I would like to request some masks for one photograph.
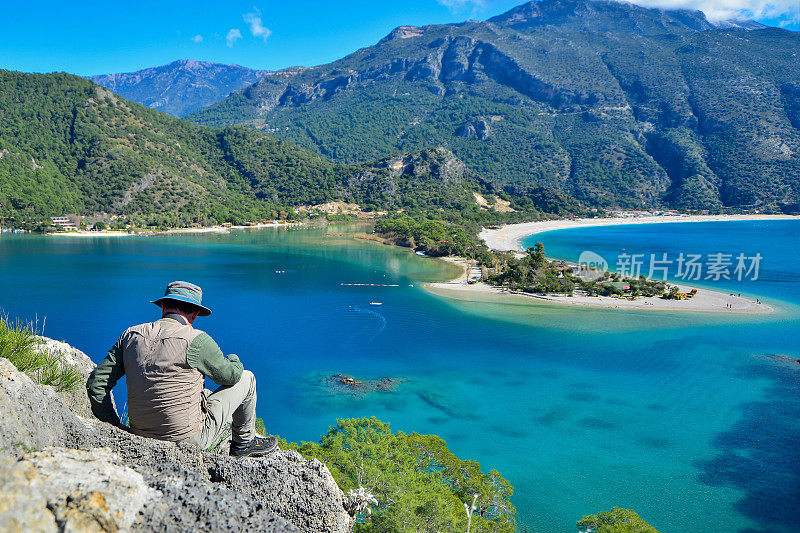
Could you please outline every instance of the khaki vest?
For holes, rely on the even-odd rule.
[[[187,363],[187,353],[192,340],[203,332],[170,318],[163,318],[157,321],[130,327],[122,336],[123,359],[127,385],[129,423],[133,433],[141,436],[171,441],[181,441],[199,430],[206,417],[202,407],[203,375]]]

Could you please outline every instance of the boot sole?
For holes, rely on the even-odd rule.
[[[267,450],[255,450],[245,453],[236,455],[232,454],[230,456],[235,458],[252,457],[262,457],[271,453],[278,450],[278,445],[276,444],[275,446]]]

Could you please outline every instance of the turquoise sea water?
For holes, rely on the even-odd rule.
[[[617,506],[635,509],[662,532],[713,531],[800,531],[800,397],[800,365],[774,355],[800,356],[798,345],[800,292],[794,258],[800,239],[792,222],[734,223],[591,228],[539,235],[551,256],[576,257],[584,248],[611,255],[622,248],[647,252],[707,251],[707,241],[726,252],[761,252],[761,280],[724,287],[728,290],[758,294],[781,302],[779,312],[766,317],[602,311],[548,306],[466,302],[432,296],[418,282],[442,276],[442,264],[397,249],[354,241],[321,237],[322,230],[283,230],[204,236],[80,239],[4,236],[0,240],[0,306],[11,316],[44,321],[46,335],[71,342],[98,361],[127,325],[154,319],[158,310],[146,301],[157,297],[169,279],[186,279],[201,284],[214,315],[196,324],[210,333],[226,352],[235,352],[258,377],[259,411],[270,431],[292,440],[316,440],[337,417],[378,416],[396,429],[440,434],[459,457],[477,459],[485,469],[498,468],[514,485],[520,531],[572,531],[580,516]],[[339,372],[366,378],[407,377],[396,392],[357,397],[331,395],[323,383],[325,375]],[[398,287],[352,287],[341,283],[394,284]]]

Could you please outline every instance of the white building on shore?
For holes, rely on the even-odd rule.
[[[69,217],[63,216],[61,217],[51,217],[51,221],[54,226],[63,228],[66,231],[73,231],[79,229]]]

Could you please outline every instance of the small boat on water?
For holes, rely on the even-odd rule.
[[[377,302],[371,301],[373,302],[369,302],[369,305],[374,306],[381,306],[382,304],[382,302]]]

